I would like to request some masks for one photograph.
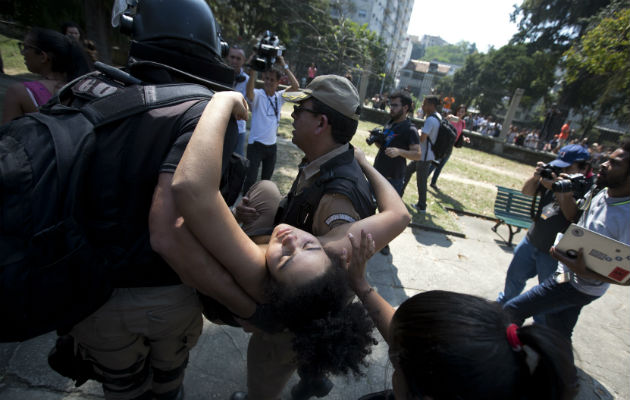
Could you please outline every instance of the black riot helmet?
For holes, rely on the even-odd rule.
[[[153,75],[161,69],[183,80],[203,84],[217,90],[229,90],[233,83],[234,75],[233,69],[223,62],[222,50],[228,46],[222,42],[219,29],[209,5],[204,0],[180,0],[176,1],[154,0],[139,0],[135,12],[126,12],[121,19],[121,31],[130,35],[132,39],[129,52],[129,67],[132,73],[142,75],[151,70]]]

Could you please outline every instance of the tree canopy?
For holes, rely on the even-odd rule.
[[[457,103],[471,104],[477,106],[481,112],[489,114],[502,105],[504,97],[511,97],[517,88],[525,88],[525,94],[520,102],[525,105],[530,105],[542,96],[546,95],[548,81],[553,80],[553,67],[549,69],[550,60],[547,53],[537,51],[533,52],[524,44],[505,45],[499,49],[491,49],[487,54],[477,53],[470,55],[461,69],[457,70],[451,79],[442,80],[438,86],[438,91],[444,94],[450,94],[456,98]]]
[[[450,44],[442,46],[435,46],[427,47],[424,54],[423,59],[429,61],[435,60],[444,63],[459,65],[463,65],[466,59],[469,55],[477,52],[476,44],[465,41],[461,41],[455,44]]]
[[[596,14],[610,3],[610,0],[523,0],[520,6],[515,7],[515,10],[511,16],[512,21],[518,22],[518,31],[512,39],[512,43],[529,43],[537,49],[555,52],[559,55],[565,50],[571,46],[574,41],[583,35],[588,25],[588,18]]]
[[[224,37],[231,43],[241,43],[249,52],[259,35],[267,29],[275,33],[287,48],[286,57],[299,71],[304,70],[312,62],[316,63],[320,72],[342,74],[354,71],[361,72],[365,70],[372,76],[377,77],[385,71],[385,46],[377,34],[367,29],[367,25],[360,25],[345,17],[352,10],[353,2],[343,1],[317,0],[306,2],[295,0],[261,0],[254,2],[243,0],[208,0],[222,28]]]
[[[593,112],[596,117],[603,114],[612,114],[619,120],[626,123],[630,122],[630,60],[630,10],[628,6],[618,7],[618,3],[613,3],[594,17],[584,35],[569,48],[564,54],[564,66],[566,70],[565,78],[564,91],[567,95],[569,105],[578,109],[583,113]]]

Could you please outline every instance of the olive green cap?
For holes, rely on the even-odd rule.
[[[355,87],[347,78],[336,75],[320,75],[313,79],[307,87],[299,91],[291,92],[285,92],[282,97],[290,102],[297,103],[312,97],[342,114],[343,115],[354,120],[359,120],[360,106],[359,96]]]

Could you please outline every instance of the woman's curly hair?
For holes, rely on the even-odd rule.
[[[269,280],[266,289],[266,298],[272,310],[271,317],[294,333],[293,347],[300,370],[310,375],[321,375],[331,373],[336,375],[352,373],[356,376],[362,376],[361,366],[367,366],[365,359],[371,352],[371,346],[377,343],[372,334],[374,324],[361,304],[352,301],[354,296],[348,284],[347,273],[343,267],[340,259],[333,259],[331,267],[321,276],[300,287],[283,285],[273,279]]]

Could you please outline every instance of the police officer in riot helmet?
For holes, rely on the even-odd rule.
[[[223,62],[222,56],[228,49],[227,43],[222,41],[217,24],[211,10],[205,2],[196,0],[183,0],[176,3],[151,0],[140,0],[135,15],[127,13],[121,15],[120,24],[121,32],[131,34],[128,65],[131,75],[150,82],[185,82],[198,83],[216,90],[231,90],[234,78],[234,70]]]
[[[204,0],[182,0],[178,1],[140,0],[136,8],[125,11],[120,20],[121,30],[132,36],[126,73],[104,65],[97,67],[103,74],[87,75],[74,85],[62,100],[74,106],[90,98],[140,85],[145,97],[159,96],[159,89],[179,90],[189,83],[203,85],[206,96],[192,96],[179,103],[160,106],[100,127],[95,132],[95,148],[86,177],[82,222],[91,245],[101,253],[111,266],[112,295],[89,316],[78,323],[58,343],[56,354],[64,354],[59,343],[66,343],[73,361],[82,360],[80,371],[71,373],[56,359],[50,362],[54,369],[82,383],[88,378],[101,381],[106,399],[183,399],[183,379],[190,349],[195,346],[202,329],[201,305],[196,290],[184,284],[170,266],[153,249],[155,244],[150,235],[150,226],[157,219],[168,220],[173,227],[178,217],[172,209],[154,200],[161,179],[172,177],[186,146],[211,94],[209,90],[230,90],[235,72],[221,60],[222,45],[214,16]],[[234,148],[239,133],[233,119],[229,124],[225,136],[223,167]],[[208,260],[182,260],[176,261],[204,263]]]

